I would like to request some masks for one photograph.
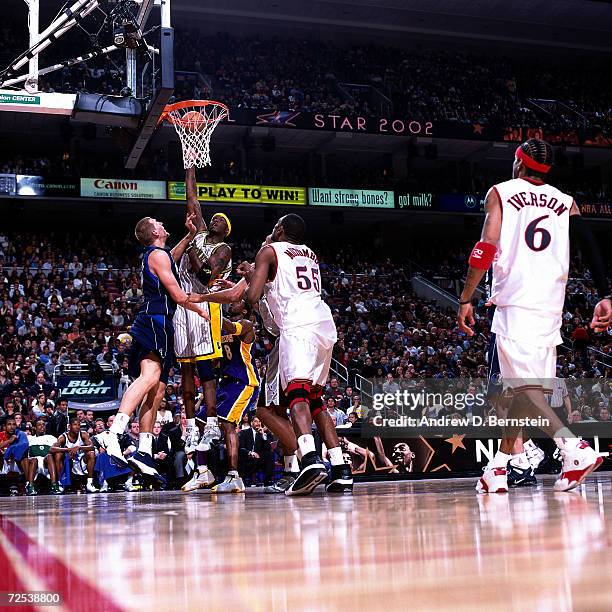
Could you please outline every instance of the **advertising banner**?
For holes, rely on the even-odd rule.
[[[55,196],[66,197],[79,197],[79,185],[77,181],[72,179],[66,179],[59,177],[57,179],[48,177],[29,175],[17,175],[16,180],[17,184],[16,191],[17,195],[22,196],[44,196],[51,197]]]
[[[400,209],[423,210],[434,210],[436,206],[436,197],[434,193],[418,192],[395,192],[396,203],[396,207]]]
[[[382,208],[394,208],[394,191],[337,189],[333,188],[309,188],[309,204],[314,205],[341,207],[359,207]]]
[[[121,179],[82,178],[80,182],[81,197],[106,198],[133,199],[140,199],[163,200],[166,198],[166,182],[160,181]]]
[[[306,189],[302,187],[290,187],[259,185],[197,183],[198,200],[204,201],[226,203],[286,204],[293,205],[306,205]],[[186,200],[185,182],[168,182],[168,200]]]
[[[438,196],[438,210],[447,212],[478,213],[484,212],[485,198],[485,194],[446,194]]]
[[[98,403],[109,402],[115,399],[117,395],[116,386],[116,379],[111,375],[104,375],[99,382],[92,382],[89,376],[85,374],[79,375],[60,375],[56,378],[60,397],[66,399],[70,402],[87,403]]]

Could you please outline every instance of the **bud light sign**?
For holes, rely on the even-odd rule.
[[[93,383],[87,375],[60,375],[57,379],[57,383],[61,398],[70,401],[82,403],[97,403],[110,401],[116,398],[116,382],[114,377],[110,375],[104,377],[99,381]]]

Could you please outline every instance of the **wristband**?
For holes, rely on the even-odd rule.
[[[483,270],[488,270],[494,259],[497,249],[495,245],[483,241],[479,241],[474,247],[469,258],[469,265],[472,267]]]
[[[236,336],[240,336],[242,334],[243,328],[242,324],[238,322],[234,322],[235,327],[235,331],[232,335]]]

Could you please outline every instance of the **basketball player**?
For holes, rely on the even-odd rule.
[[[55,473],[56,477],[62,474],[64,467],[64,463],[67,453],[73,463],[70,470],[75,474],[83,475],[83,461],[86,465],[86,471],[87,477],[86,488],[87,492],[92,493],[99,492],[93,483],[93,476],[95,461],[95,456],[94,447],[87,432],[81,431],[79,418],[73,416],[69,422],[69,427],[67,431],[59,436],[55,443],[52,445],[50,451],[53,455],[55,462]]]
[[[574,436],[549,406],[544,395],[544,388],[550,389],[556,374],[556,345],[561,343],[560,327],[568,273],[570,233],[581,239],[601,300],[595,307],[591,327],[597,332],[607,330],[612,318],[612,308],[603,263],[595,242],[572,197],[547,184],[545,180],[552,163],[552,149],[545,141],[531,139],[516,148],[512,179],[491,188],[486,196],[486,216],[480,241],[475,246],[469,258],[469,269],[457,317],[459,328],[469,336],[474,333],[467,324],[475,324],[471,300],[473,293],[488,268],[493,265],[493,283],[491,301],[496,307],[493,319],[491,339],[493,351],[499,363],[503,385],[511,389],[514,397],[508,414],[509,418],[541,416],[549,422],[541,428],[554,439],[563,457],[562,473],[555,484],[555,491],[566,491],[577,487],[586,476],[602,463],[601,457],[584,441]],[[480,493],[507,492],[507,465],[520,429],[507,429],[500,449],[486,468],[476,487]]]
[[[283,476],[276,482],[264,488],[264,493],[272,494],[285,492],[295,480],[299,472],[299,465],[297,455],[297,439],[288,417],[288,403],[286,397],[281,388],[279,370],[279,338],[280,332],[270,311],[266,296],[268,285],[265,286],[264,293],[256,308],[262,319],[263,324],[268,333],[275,338],[274,344],[268,358],[264,382],[262,386],[257,407],[257,415],[263,423],[279,441],[283,452],[284,466]],[[229,287],[207,295],[207,299],[212,302],[232,304],[241,302],[248,285],[244,278],[234,285],[228,281],[223,284]],[[238,267],[238,273],[245,273],[251,270],[252,265],[245,262]],[[264,244],[271,242],[270,235]]]
[[[195,452],[199,434],[195,417],[195,379],[196,369],[203,388],[207,419],[199,450],[206,452],[212,439],[220,437],[215,410],[216,402],[216,362],[221,356],[221,327],[222,317],[220,304],[205,304],[200,307],[209,315],[208,321],[179,306],[174,316],[175,340],[175,352],[181,367],[182,392],[187,421],[185,452]],[[186,171],[187,214],[194,215],[194,221],[197,231],[179,263],[179,275],[181,288],[187,292],[207,293],[216,279],[227,278],[231,271],[231,248],[224,242],[231,230],[230,220],[222,213],[214,214],[208,227],[205,223],[197,196],[197,188],[195,168],[191,168]],[[214,483],[214,476],[205,463],[197,467],[191,480],[181,487],[183,491],[191,491],[210,486]]]
[[[122,467],[128,467],[120,447],[118,437],[124,433],[126,426],[136,409],[140,406],[140,429],[138,450],[129,460],[130,465],[144,474],[163,481],[155,466],[155,462],[152,456],[153,427],[157,407],[161,401],[174,358],[174,333],[172,318],[178,304],[204,318],[209,315],[194,304],[202,302],[202,295],[184,292],[180,287],[175,262],[179,260],[196,232],[193,216],[188,214],[186,224],[189,232],[171,251],[165,247],[169,235],[162,222],[147,216],[138,222],[135,229],[135,237],[145,248],[142,261],[142,281],[143,301],[130,331],[132,338],[129,360],[130,374],[136,378],[123,395],[119,410],[109,430],[97,435],[96,439],[114,461]]]
[[[302,218],[293,213],[281,218],[274,227],[270,243],[263,246],[257,255],[253,271],[248,279],[247,300],[251,305],[257,305],[268,283],[267,298],[271,313],[280,331],[279,344],[279,365],[281,385],[290,403],[291,419],[302,458],[301,470],[297,478],[286,491],[285,495],[305,495],[310,493],[328,476],[322,461],[318,456],[312,432],[313,417],[328,449],[332,468],[327,490],[333,492],[351,491],[353,482],[349,467],[344,462],[335,428],[323,405],[322,390],[326,383],[337,333],[330,309],[321,298],[320,284],[321,280],[318,259],[312,250],[303,243],[305,225]]]
[[[57,493],[57,478],[55,474],[55,464],[54,457],[50,452],[51,447],[56,443],[56,438],[50,434],[46,434],[46,424],[44,419],[38,419],[35,423],[33,435],[28,437],[29,444],[28,461],[28,471],[26,474],[26,495],[38,495],[34,483],[39,473],[48,475],[53,487],[52,493]]]
[[[256,394],[259,386],[259,377],[253,364],[252,347],[255,337],[254,327],[251,321],[245,318],[248,312],[243,303],[232,304],[229,308],[229,317],[234,321],[224,320],[222,341],[223,349],[221,364],[221,379],[217,392],[217,415],[224,435],[227,452],[228,472],[225,481],[211,488],[213,493],[245,492],[245,486],[238,472],[239,446],[237,428],[245,411]]]

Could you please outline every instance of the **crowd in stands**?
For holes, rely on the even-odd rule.
[[[612,127],[612,93],[605,59],[575,57],[559,62],[552,59],[530,57],[529,62],[485,49],[468,53],[438,48],[409,48],[380,44],[344,44],[299,38],[260,36],[239,37],[224,33],[209,35],[193,30],[178,28],[176,38],[176,69],[183,72],[177,80],[177,98],[220,99],[233,108],[240,108],[381,116],[389,113],[419,121],[449,120],[453,122],[542,127],[562,131],[588,127],[606,130]],[[79,64],[42,77],[41,91],[91,91],[118,95],[125,84],[124,64],[120,57],[111,55]],[[48,62],[61,61],[72,55],[75,47],[89,51],[88,39],[81,31],[61,39],[47,51]],[[7,62],[26,45],[25,32],[19,36],[23,28],[13,27],[0,40],[0,57]],[[344,84],[362,84],[362,94]],[[561,104],[552,104],[543,100],[558,100]],[[583,70],[587,60],[590,70]],[[542,100],[535,104],[529,100]]]
[[[0,236],[0,417],[3,422],[13,416],[19,431],[34,433],[37,421],[45,422],[44,433],[59,438],[70,423],[66,400],[61,401],[54,383],[54,371],[66,363],[108,364],[117,377],[121,394],[128,383],[126,349],[115,337],[131,325],[140,297],[139,252],[131,240],[102,235],[54,234],[45,235],[22,232]],[[325,393],[326,406],[338,426],[353,426],[368,417],[368,399],[357,375],[373,381],[367,393],[409,388],[420,385],[423,378],[448,379],[457,378],[486,379],[486,356],[489,322],[481,299],[474,338],[469,338],[457,329],[454,312],[413,293],[410,273],[420,269],[403,261],[386,259],[362,248],[318,245],[322,263],[324,297],[334,312],[339,338],[333,355],[348,371],[348,379],[333,374]],[[572,263],[563,327],[564,345],[559,354],[558,375],[571,379],[604,377],[609,386],[612,360],[611,334],[594,335],[588,327],[596,297],[588,272],[577,258]],[[162,435],[157,455],[171,481],[178,484],[185,475],[187,457],[182,452],[184,429],[179,371],[172,371],[159,417],[158,435]],[[464,271],[466,255],[462,250],[432,253],[428,259],[438,264],[421,270],[426,275],[435,273],[458,279]],[[577,398],[574,420],[609,419],[606,389],[597,396],[590,393]],[[109,425],[105,420],[96,419],[93,411],[77,413],[80,429],[92,435]],[[263,376],[271,339],[260,333],[255,344],[256,364]],[[235,261],[254,259],[256,243],[244,239],[233,243]],[[137,432],[129,430],[124,440],[126,452],[132,452]],[[260,424],[253,435],[261,445],[268,435]],[[586,350],[588,345],[600,352]]]

